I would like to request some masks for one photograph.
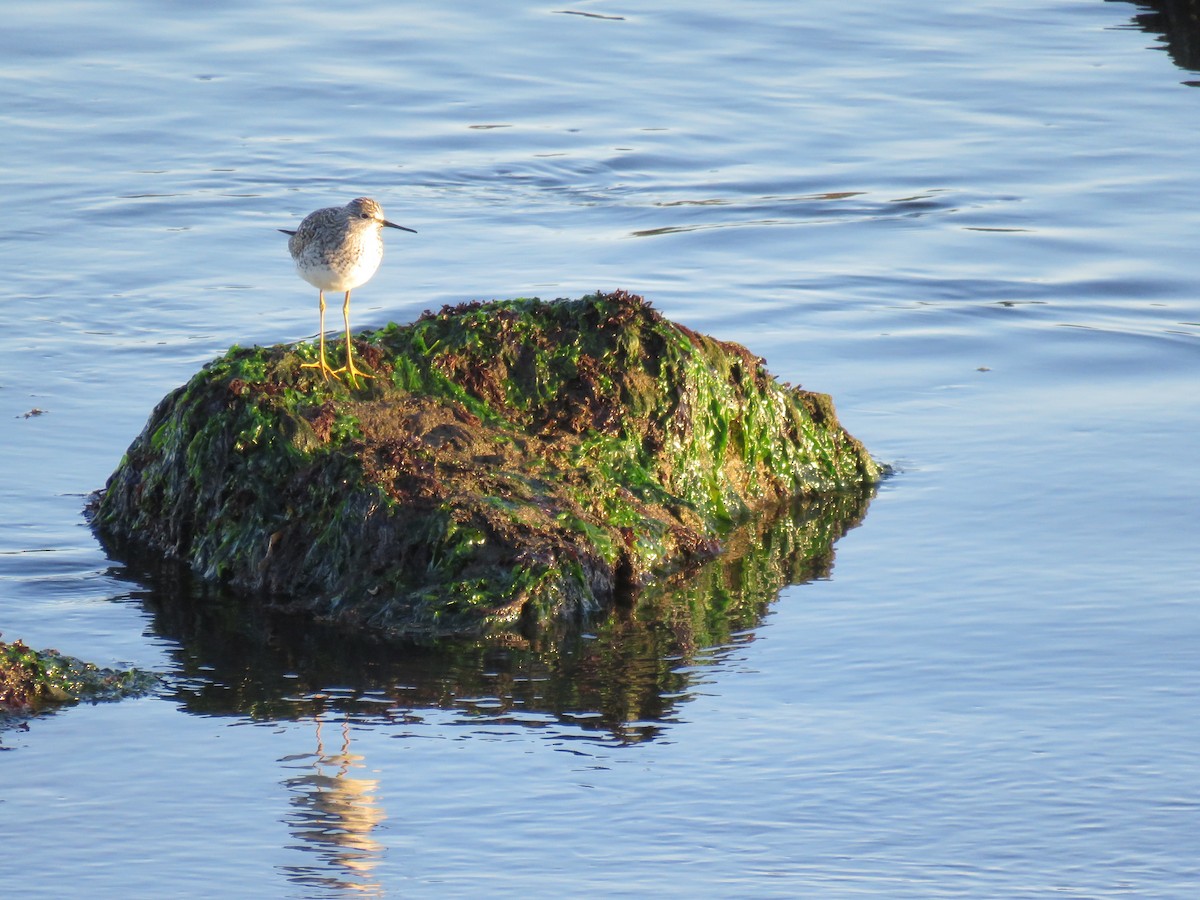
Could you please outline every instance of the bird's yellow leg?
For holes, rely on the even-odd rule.
[[[336,373],[346,372],[349,382],[354,386],[356,376],[361,376],[365,378],[373,378],[374,376],[363,372],[355,367],[353,360],[349,317],[350,291],[346,291],[343,308],[345,332],[346,365],[332,371]]]
[[[326,360],[325,351],[325,332],[324,323],[326,306],[322,289],[319,293],[320,330],[319,335],[319,358],[317,362],[300,364],[302,368],[318,368],[327,381],[331,375],[336,375],[335,370],[331,369]]]

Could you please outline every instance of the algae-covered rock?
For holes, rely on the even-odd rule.
[[[112,700],[147,692],[158,684],[158,676],[136,669],[127,670],[103,668],[60,653],[55,650],[34,650],[19,640],[11,643],[0,641],[0,725],[7,716],[36,713],[49,706],[86,701]]]
[[[126,544],[186,562],[202,576],[245,592],[266,593],[321,617],[406,634],[478,633],[531,628],[548,621],[598,611],[654,579],[715,555],[729,527],[786,498],[870,485],[881,473],[862,445],[839,426],[830,397],[781,385],[746,348],[705,337],[664,319],[639,297],[620,292],[552,302],[529,299],[463,305],[358,336],[356,352],[375,376],[357,391],[302,368],[313,346],[233,349],[162,400],[96,502],[93,523],[117,553]]]

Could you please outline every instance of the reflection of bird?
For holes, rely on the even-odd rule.
[[[350,291],[367,282],[377,271],[383,256],[382,227],[389,227],[416,233],[413,229],[391,223],[385,219],[380,204],[369,198],[356,198],[345,206],[319,209],[306,216],[295,231],[278,229],[289,236],[288,246],[299,274],[305,281],[319,288],[320,320],[319,360],[303,367],[318,368],[325,378],[345,371],[352,386],[357,375],[367,376],[355,367],[352,359],[349,316]],[[325,359],[324,290],[345,291],[343,310],[346,341],[346,365],[332,370]]]
[[[288,828],[302,841],[299,847],[310,852],[305,865],[290,867],[292,881],[302,884],[320,884],[355,892],[360,896],[380,897],[385,896],[375,871],[383,856],[384,848],[372,833],[387,818],[379,798],[379,780],[356,777],[364,766],[362,756],[350,753],[350,722],[342,722],[340,752],[327,752],[323,742],[322,721],[319,714],[316,720],[316,753],[285,758],[287,767],[301,770],[284,782],[293,793],[293,810],[287,817]]]

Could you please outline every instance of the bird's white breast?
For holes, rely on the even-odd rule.
[[[367,282],[379,268],[383,255],[383,242],[377,227],[354,235],[352,239],[343,243],[323,241],[318,237],[305,243],[293,254],[298,274],[306,281],[321,290],[338,291],[349,291]]]

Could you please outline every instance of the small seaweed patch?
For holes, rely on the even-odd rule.
[[[554,621],[586,617],[719,553],[726,534],[762,510],[793,498],[840,491],[868,492],[882,469],[838,423],[830,397],[779,384],[751,352],[669,322],[640,297],[619,291],[560,302],[531,299],[465,303],[358,336],[356,354],[375,376],[357,390],[301,367],[311,347],[233,348],[163,400],[93,506],[93,523],[112,551],[127,546],[185,562],[204,578],[339,622],[402,635],[480,634],[538,629]]]
[[[20,640],[9,643],[0,641],[0,717],[33,714],[52,706],[88,701],[95,702],[114,700],[151,691],[159,684],[158,676],[138,669],[125,670],[100,667],[52,650],[34,650]]]

